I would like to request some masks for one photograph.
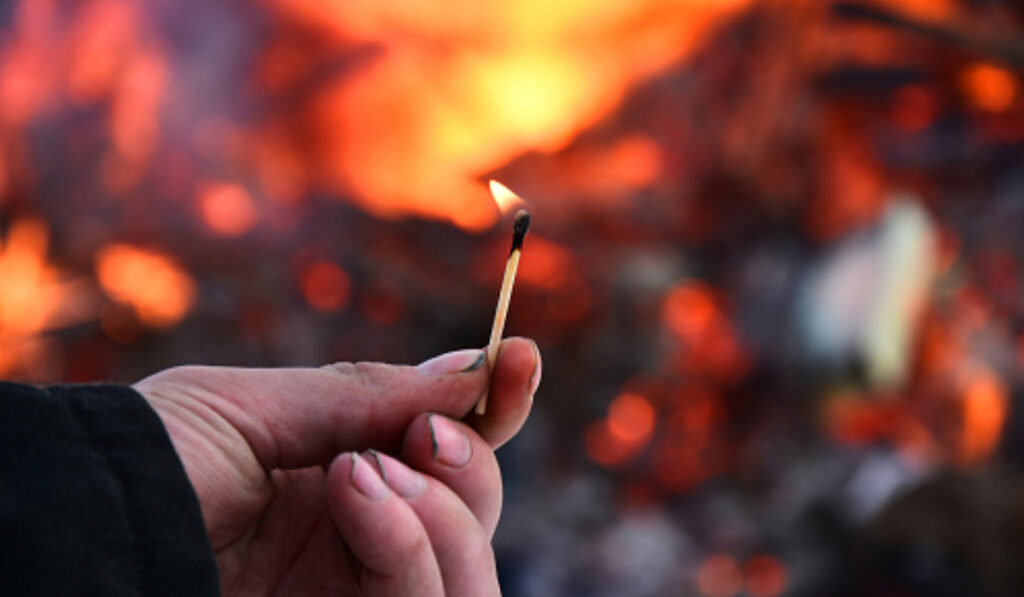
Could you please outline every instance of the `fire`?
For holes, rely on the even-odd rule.
[[[115,243],[100,249],[95,256],[97,276],[103,288],[113,299],[130,305],[142,322],[155,327],[169,327],[178,323],[186,314],[194,301],[196,290],[194,281],[171,256],[155,250],[141,248],[126,244]]]
[[[345,308],[349,301],[351,284],[348,275],[337,265],[329,261],[321,260],[308,265],[302,270],[300,283],[304,296],[311,306],[319,310],[327,312],[336,312]]]
[[[496,180],[489,180],[489,190],[501,214],[506,215],[510,213],[518,207],[522,207],[526,204],[518,195]]]
[[[973,104],[984,111],[996,113],[1003,112],[1010,108],[1020,93],[1020,85],[1013,73],[997,66],[986,63],[977,63],[968,68],[962,75],[962,86],[964,91]]]
[[[960,461],[966,464],[975,464],[984,460],[992,454],[1001,436],[1002,429],[1009,407],[1006,391],[1000,379],[992,373],[980,373],[968,383],[963,399],[963,425],[958,454]]]
[[[59,270],[47,263],[48,229],[42,221],[31,219],[20,219],[12,224],[5,239],[0,244],[0,321],[0,375],[27,375],[31,377],[41,377],[39,368],[47,361],[40,352],[47,350],[47,342],[39,335],[48,330],[89,319],[95,306],[91,290],[83,280],[67,280]]]
[[[201,186],[198,195],[199,207],[204,221],[210,229],[221,235],[231,237],[239,236],[249,230],[255,222],[257,215],[257,210],[251,197],[244,187],[238,184],[224,183],[208,183]]]
[[[495,216],[477,178],[529,150],[554,151],[563,147],[581,130],[597,122],[615,108],[631,87],[684,58],[715,23],[747,4],[748,0],[698,1],[658,0],[605,2],[598,6],[571,1],[536,3],[531,0],[507,0],[482,4],[462,2],[424,12],[420,6],[398,1],[325,3],[314,0],[270,0],[283,18],[347,40],[371,43],[382,49],[355,76],[341,81],[316,101],[312,121],[323,132],[324,158],[316,169],[328,186],[354,194],[357,201],[375,214],[392,217],[407,213],[447,219],[466,229],[481,230],[493,224]],[[270,60],[277,80],[293,61],[286,56]],[[629,177],[648,177],[648,157],[640,156],[642,162]]]
[[[654,428],[655,416],[654,409],[644,397],[633,393],[624,393],[617,397],[609,406],[608,417],[608,430],[626,442],[635,443],[645,442],[650,436]]]

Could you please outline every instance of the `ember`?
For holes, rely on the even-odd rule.
[[[991,554],[956,571],[963,594],[1013,595],[1022,587],[988,571],[1017,551],[1000,543],[979,551],[945,529],[946,479],[967,479],[990,492],[957,493],[966,513],[991,509],[993,520],[1019,520],[1011,504],[1024,461],[1020,406],[1024,344],[1021,234],[1024,188],[1024,11],[1010,0],[834,0],[656,0],[591,2],[511,0],[421,4],[392,1],[267,0],[251,3],[16,0],[0,19],[0,375],[37,382],[137,379],[157,369],[191,361],[269,366],[352,360],[420,361],[427,354],[481,344],[492,320],[515,194],[499,190],[497,208],[484,181],[497,177],[529,199],[534,219],[506,332],[536,338],[545,357],[544,382],[525,433],[503,454],[509,494],[496,542],[506,595],[725,596],[935,594],[955,553]],[[875,562],[900,547],[905,529],[928,540],[928,554]]]

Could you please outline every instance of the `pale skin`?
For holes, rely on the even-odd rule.
[[[491,542],[501,509],[501,477],[493,451],[516,434],[526,420],[541,375],[540,355],[533,341],[513,337],[503,341],[493,373],[489,372],[480,350],[456,351],[415,367],[370,363],[340,363],[318,368],[255,369],[188,366],[165,370],[134,385],[163,420],[198,497],[226,596],[357,596],[490,597],[500,595]],[[486,417],[470,414],[474,404],[486,389],[490,393]]]

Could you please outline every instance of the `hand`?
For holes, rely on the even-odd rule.
[[[501,480],[493,450],[513,436],[526,420],[540,376],[540,356],[532,340],[510,339],[503,341],[493,373],[489,375],[480,350],[456,351],[414,367],[369,363],[340,363],[319,368],[254,369],[187,366],[162,371],[134,385],[161,417],[198,496],[219,569],[223,595],[322,595],[486,597],[500,595],[490,541],[501,509]],[[488,412],[483,418],[469,413],[490,382]]]

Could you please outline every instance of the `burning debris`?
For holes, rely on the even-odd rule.
[[[1010,521],[1022,462],[1019,401],[1024,347],[1020,236],[1024,107],[1020,43],[1024,14],[1011,2],[833,2],[604,2],[598,7],[522,0],[419,6],[389,2],[270,1],[237,5],[143,0],[18,0],[0,19],[0,375],[38,381],[135,380],[158,368],[185,362],[279,365],[362,359],[414,362],[427,353],[477,344],[493,317],[494,266],[507,258],[507,232],[481,181],[498,176],[529,197],[536,220],[508,328],[536,338],[545,354],[545,384],[522,440],[503,453],[509,496],[497,542],[507,595],[850,595],[931,595],[949,579],[935,567],[972,542],[938,541],[925,553],[913,538],[941,536],[951,515],[917,516],[946,502],[978,520],[984,496]],[[1016,578],[1000,555],[958,563],[965,594],[1014,595]],[[946,500],[963,478],[982,489]],[[876,555],[891,547],[901,556],[883,567]]]

